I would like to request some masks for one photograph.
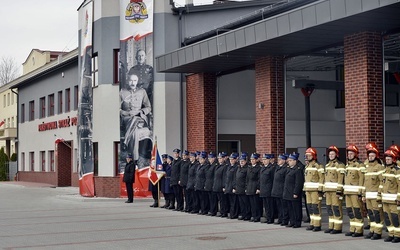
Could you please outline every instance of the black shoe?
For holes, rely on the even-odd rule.
[[[354,237],[362,237],[363,235],[363,233],[355,233],[351,236]]]
[[[164,205],[159,208],[166,208],[168,206]]]
[[[242,220],[246,221],[250,221],[250,218],[245,218]]]
[[[216,216],[218,215],[214,213],[213,213],[209,216],[215,217]]]
[[[279,221],[278,221],[276,222],[275,222],[272,224],[279,225],[283,223]]]
[[[363,228],[363,229],[368,230],[370,229],[370,225],[365,225]]]
[[[303,222],[306,223],[310,223],[310,218],[306,218],[308,219],[304,219]]]
[[[349,232],[345,233],[345,236],[353,236],[353,233],[352,232]]]
[[[133,203],[133,201],[125,201],[125,203]]]
[[[294,225],[293,228],[301,228],[301,225]]]
[[[311,225],[307,227],[306,230],[310,231],[314,229],[314,226]]]
[[[295,225],[289,224],[284,227],[289,227],[287,228],[292,227]]]
[[[321,227],[313,227],[315,228],[311,231],[316,232],[321,231]]]
[[[394,237],[392,241],[392,243],[399,243],[400,241],[400,237]]]
[[[227,214],[222,214],[221,217],[223,218],[228,217]]]
[[[173,206],[168,207],[169,210],[174,210],[176,208]]]
[[[240,217],[239,215],[238,220],[244,220],[244,219],[241,215]]]
[[[158,203],[154,202],[151,206],[150,204],[150,207],[158,207]]]
[[[332,234],[338,234],[342,233],[342,230],[333,230],[329,233]]]
[[[393,242],[391,241],[395,238],[391,236],[389,236],[385,238],[384,241],[385,242]]]
[[[374,234],[371,238],[371,240],[376,240],[381,239],[381,234],[378,234],[374,233]]]
[[[374,233],[373,232],[369,232],[366,236],[363,237],[366,239],[371,239],[373,237]]]
[[[260,219],[254,219],[253,223],[254,222],[260,222]]]
[[[197,214],[198,212],[199,211],[194,211],[194,210],[189,213],[193,214]]]
[[[323,232],[326,233],[330,233],[334,230],[332,229],[327,229]]]

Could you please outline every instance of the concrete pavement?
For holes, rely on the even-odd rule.
[[[309,232],[304,229],[309,224],[304,224],[302,228],[296,229],[258,223],[254,223],[215,217],[195,215],[158,208],[150,208],[151,199],[137,199],[131,204],[125,204],[123,199],[91,198],[84,198],[78,195],[78,189],[73,187],[61,188],[56,188],[46,184],[39,184],[11,182],[0,182],[0,248],[5,249],[134,249],[232,249],[358,249],[392,249],[399,248],[400,244],[386,243],[382,240],[374,241],[361,238],[344,237],[344,234],[332,235],[321,232]],[[344,225],[344,229],[348,230],[348,219]],[[323,230],[327,228],[327,223],[323,222]]]

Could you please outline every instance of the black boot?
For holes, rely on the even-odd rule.
[[[152,207],[158,207],[158,203],[155,199],[152,205],[149,206]]]

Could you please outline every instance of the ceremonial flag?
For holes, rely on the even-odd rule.
[[[152,184],[155,185],[159,182],[159,181],[165,174],[165,172],[161,170],[163,169],[161,158],[158,151],[157,146],[157,142],[155,142],[152,150],[152,154],[151,163],[148,173],[148,177]]]
[[[4,119],[3,121],[0,121],[0,127],[5,123]]]

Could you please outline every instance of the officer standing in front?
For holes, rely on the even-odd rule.
[[[283,191],[286,174],[288,170],[286,162],[287,158],[287,157],[282,154],[277,157],[279,158],[278,159],[277,164],[274,176],[273,185],[271,193],[271,195],[274,199],[276,203],[276,205],[278,216],[278,220],[273,224],[281,224],[279,225],[284,226],[288,225],[289,216],[288,213],[287,207],[283,201]]]
[[[125,182],[128,199],[125,203],[133,203],[134,196],[133,185],[135,181],[135,167],[132,154],[128,153],[127,157],[126,158],[126,163],[124,171],[123,180]]]
[[[274,221],[274,199],[271,194],[272,190],[275,171],[274,165],[270,163],[271,155],[269,154],[264,154],[262,158],[263,163],[260,169],[260,173],[259,184],[260,187],[258,191],[259,195],[262,200],[263,204],[263,208],[265,215],[266,220],[261,222],[263,223],[272,224]]]
[[[180,169],[180,175],[178,183],[180,187],[181,187],[183,192],[184,202],[185,205],[184,210],[180,210],[183,212],[187,212],[188,208],[188,194],[186,190],[188,181],[189,165],[190,167],[189,152],[186,150],[184,150],[182,154],[182,157]]]
[[[173,152],[174,156],[173,157],[174,159],[171,166],[172,166],[171,179],[171,186],[174,192],[174,194],[177,204],[175,211],[180,211],[184,210],[183,190],[181,186],[179,185],[180,175],[181,162],[180,151],[179,149],[174,149]]]
[[[246,194],[248,197],[250,205],[251,215],[252,219],[250,221],[256,222],[260,222],[261,215],[260,204],[260,200],[259,195],[257,191],[258,190],[260,189],[260,166],[258,160],[260,155],[257,153],[253,153],[250,158],[250,164],[247,169],[246,186],[246,191],[245,189]]]
[[[237,219],[238,217],[239,209],[238,198],[234,192],[233,194],[233,187],[236,177],[237,167],[238,169],[237,160],[238,156],[236,153],[232,153],[229,158],[230,163],[227,169],[226,176],[225,184],[223,189],[224,193],[228,195],[229,205],[229,215],[228,219]]]

